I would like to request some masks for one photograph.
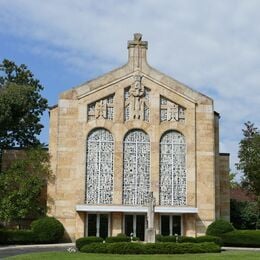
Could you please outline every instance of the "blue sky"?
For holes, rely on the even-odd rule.
[[[221,152],[231,152],[231,168],[234,169],[234,164],[237,160],[238,143],[242,136],[241,130],[244,122],[250,120],[260,127],[260,26],[260,0],[221,0],[217,1],[201,0],[127,0],[123,1],[115,0],[84,1],[80,0],[71,1],[67,0],[0,0],[0,59],[8,58],[19,64],[24,62],[45,87],[42,94],[48,99],[50,106],[57,103],[59,93],[122,65],[127,61],[127,51],[126,46],[127,40],[132,39],[133,32],[142,32],[144,40],[149,41],[148,60],[149,64],[174,78],[211,97],[215,100],[215,110],[221,114],[220,124]],[[46,112],[42,120],[45,127],[41,135],[41,141],[48,143],[48,116]]]

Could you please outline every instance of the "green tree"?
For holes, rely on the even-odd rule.
[[[237,173],[229,172],[229,176],[230,184],[231,189],[235,188],[240,187],[240,183],[236,181],[235,176],[236,178]]]
[[[40,122],[41,117],[43,113],[47,108],[47,100],[41,96],[40,92],[43,90],[43,86],[40,84],[39,80],[35,79],[31,71],[27,69],[27,66],[23,64],[18,67],[14,62],[4,59],[0,65],[0,154],[3,148],[18,146],[23,147],[27,147],[40,144],[40,142],[37,137],[40,133],[43,126]]]
[[[260,228],[260,219],[259,221],[260,213],[260,134],[259,130],[255,127],[253,123],[247,122],[245,125],[245,129],[241,130],[243,131],[244,138],[240,141],[238,154],[239,162],[237,165],[237,169],[243,172],[244,175],[242,179],[242,187],[246,188],[250,192],[254,194],[257,198],[257,205],[258,212],[257,216],[258,222],[257,220],[256,228]]]
[[[230,204],[230,221],[234,226],[237,229],[255,229],[257,221],[257,202],[251,201],[238,201],[234,199],[231,199]]]
[[[37,217],[44,214],[46,210],[46,206],[40,204],[40,198],[42,190],[46,185],[48,180],[51,182],[52,178],[49,161],[49,156],[47,151],[41,147],[25,150],[24,158],[15,160],[7,170],[0,175],[0,219],[7,223],[12,220],[16,220],[33,217]]]

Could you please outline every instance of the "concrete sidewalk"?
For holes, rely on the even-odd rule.
[[[4,246],[0,246],[0,250],[17,249],[30,248],[34,247],[32,248],[44,248],[61,247],[74,247],[75,245],[75,243],[60,243],[56,244],[42,244],[26,245],[14,245]]]
[[[260,253],[260,248],[256,248],[244,247],[221,247],[221,250],[224,251],[259,251]]]
[[[45,252],[52,252],[56,251],[63,252],[67,251],[67,249],[71,247],[75,247],[75,243],[64,243],[62,244],[48,244],[28,245],[16,245],[4,246],[0,246],[0,259],[4,259],[7,257],[14,256],[22,254],[34,253]]]

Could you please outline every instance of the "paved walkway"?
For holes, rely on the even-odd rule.
[[[29,253],[42,252],[61,251],[66,251],[69,247],[73,247],[76,245],[73,243],[65,243],[63,244],[55,244],[35,245],[27,245],[7,246],[0,246],[0,259],[5,259],[6,257]]]
[[[248,248],[242,247],[222,247],[221,249],[225,251],[259,251],[260,253],[260,248],[252,248],[246,247]]]

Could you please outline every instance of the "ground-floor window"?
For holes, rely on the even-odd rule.
[[[95,236],[104,238],[104,239],[109,236],[109,225],[110,219],[108,214],[87,214],[87,230],[86,235],[89,236]]]
[[[182,233],[181,216],[179,215],[161,215],[160,221],[161,231],[161,235],[165,236],[178,234],[179,235],[183,234]]]
[[[125,215],[124,218],[124,230],[126,235],[129,236],[133,235],[133,237],[137,237],[142,241],[144,241],[145,235],[145,215]]]

